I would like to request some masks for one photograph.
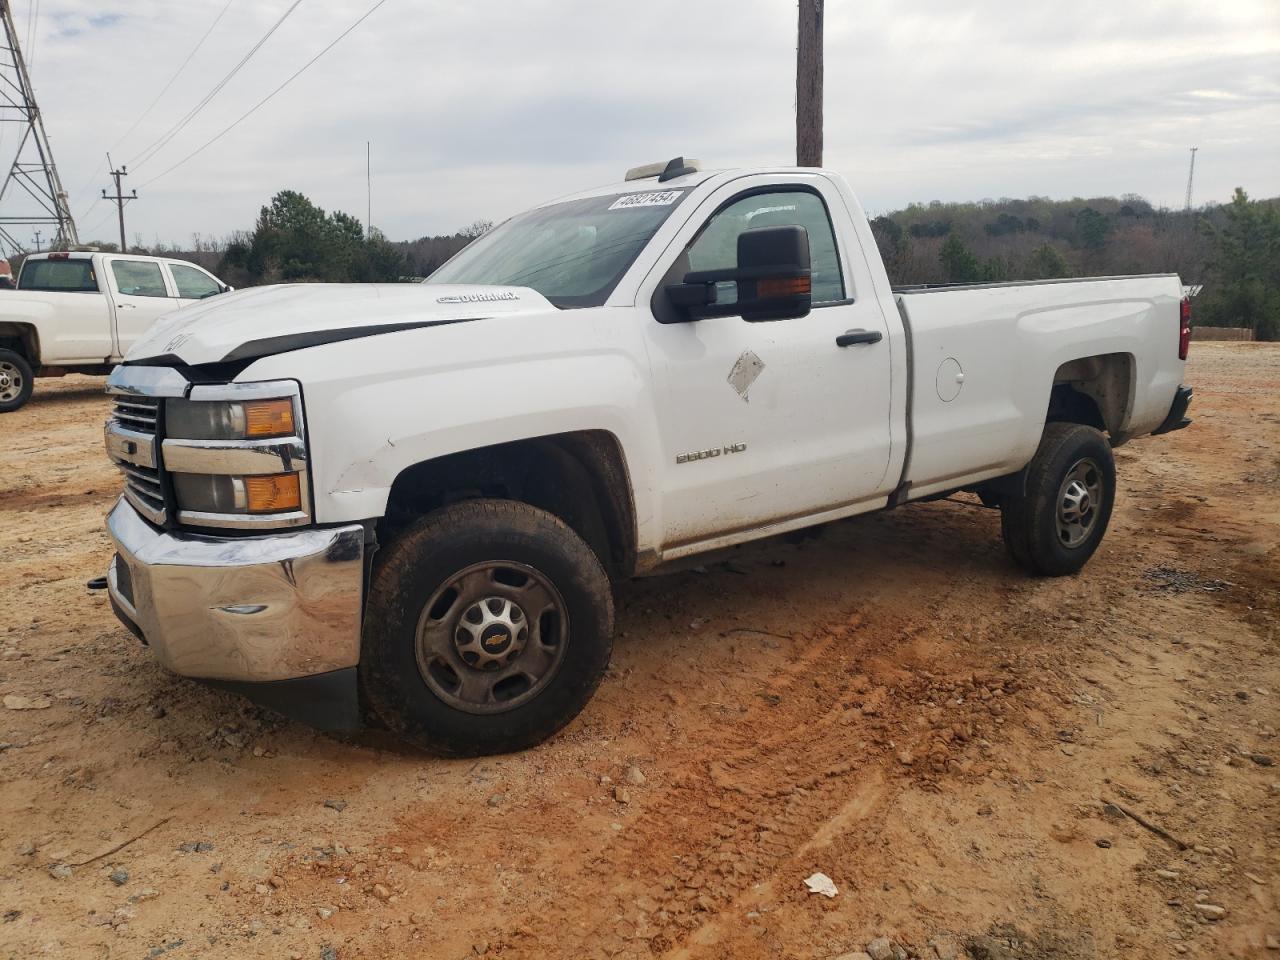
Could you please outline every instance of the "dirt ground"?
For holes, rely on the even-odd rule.
[[[1192,429],[1119,448],[1120,501],[1105,545],[1080,577],[1030,580],[1004,556],[997,515],[969,501],[927,504],[829,526],[817,539],[767,541],[701,570],[621,585],[614,666],[588,710],[553,742],[523,754],[473,762],[423,758],[375,736],[337,740],[164,672],[83,584],[104,571],[110,552],[102,521],[120,485],[101,451],[102,380],[41,381],[31,405],[0,420],[6,463],[0,494],[0,957],[594,958],[837,958],[885,936],[910,956],[996,958],[1280,957],[1280,912],[1280,649],[1280,345],[1195,343],[1189,377],[1197,392]],[[835,898],[809,893],[803,880],[820,871],[835,881]]]

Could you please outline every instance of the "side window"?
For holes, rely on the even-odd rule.
[[[18,289],[54,292],[97,292],[98,286],[91,259],[78,259],[62,260],[29,260],[24,263],[19,276]]]
[[[800,225],[806,228],[810,245],[813,303],[818,304],[846,299],[832,225],[824,203],[817,195],[808,191],[793,190],[754,194],[734,202],[714,215],[689,248],[690,269],[694,271],[728,269],[736,265],[738,235],[745,230],[769,226]],[[721,302],[731,302],[735,295],[735,284],[727,284],[719,293]]]
[[[145,261],[111,260],[111,268],[117,289],[121,294],[142,297],[169,297],[159,263]]]
[[[169,267],[176,285],[179,298],[190,299],[201,299],[221,293],[223,289],[215,280],[203,272],[192,267],[176,263],[170,263]]]

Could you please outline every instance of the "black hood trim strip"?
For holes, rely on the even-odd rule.
[[[478,317],[466,317],[449,319],[360,326],[313,331],[246,341],[232,350],[219,361],[223,363],[254,360],[269,356],[327,344],[400,331],[470,322],[486,318]]]

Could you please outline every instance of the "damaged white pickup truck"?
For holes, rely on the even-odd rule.
[[[515,216],[466,248],[421,285],[290,285],[244,290],[162,319],[111,374],[107,451],[124,472],[124,494],[107,519],[117,550],[106,579],[116,613],[176,673],[229,686],[329,730],[377,721],[418,745],[447,754],[485,754],[532,746],[567,724],[589,700],[611,658],[612,580],[659,571],[674,561],[773,534],[967,489],[1000,511],[1009,554],[1033,574],[1075,573],[1100,545],[1115,500],[1114,444],[1183,427],[1191,390],[1182,385],[1190,319],[1176,275],[892,290],[862,209],[842,178],[816,168],[701,171],[680,159]]]

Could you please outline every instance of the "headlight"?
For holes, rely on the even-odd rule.
[[[195,526],[250,529],[295,526],[311,522],[306,440],[300,389],[293,381],[194,386],[187,398],[166,400],[161,449],[164,470],[170,475],[179,523]]]
[[[300,511],[303,505],[300,474],[288,473],[239,477],[174,473],[173,478],[175,491],[181,511],[204,514],[251,515],[277,514]]]
[[[288,398],[237,401],[198,401],[173,398],[166,403],[167,435],[174,437],[195,440],[215,440],[260,439],[293,435],[297,433],[294,412],[294,401]]]

